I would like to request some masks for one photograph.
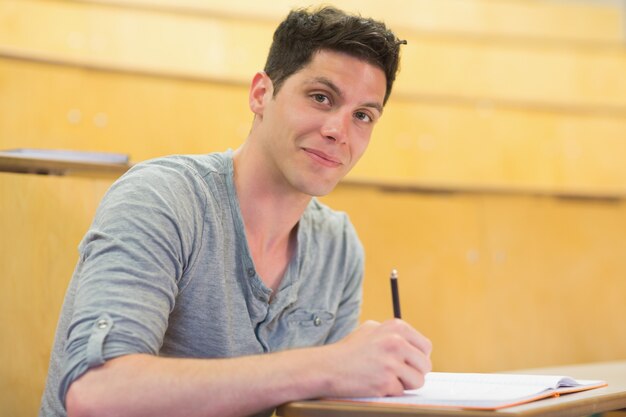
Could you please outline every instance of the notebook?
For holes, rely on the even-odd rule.
[[[576,380],[570,377],[558,376],[510,374],[450,373],[432,372],[427,374],[424,386],[418,389],[405,391],[404,396],[390,397],[372,397],[340,399],[345,401],[397,405],[406,405],[472,409],[493,410],[509,407],[564,394],[599,388],[608,385],[602,380]]]

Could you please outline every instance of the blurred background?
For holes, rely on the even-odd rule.
[[[392,314],[388,277],[392,268],[398,268],[403,317],[434,341],[434,370],[492,372],[534,367],[626,359],[626,10],[625,1],[523,0],[345,0],[326,3],[384,21],[409,43],[403,47],[401,69],[393,93],[364,158],[332,194],[321,200],[334,208],[348,212],[365,246],[367,258],[362,319],[387,320]],[[127,153],[133,163],[166,154],[203,153],[239,147],[253,120],[247,105],[247,91],[254,72],[262,70],[274,28],[293,6],[307,6],[314,2],[276,0],[271,2],[199,0],[0,0],[0,149],[31,148]],[[94,170],[49,176],[0,171],[0,416],[31,416],[37,413],[55,327],[65,290],[77,259],[77,247],[105,191],[122,171]]]

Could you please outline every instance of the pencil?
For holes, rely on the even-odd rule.
[[[391,285],[391,289],[393,306],[394,318],[401,319],[400,301],[399,297],[398,286],[397,277],[398,279],[397,269],[392,269],[390,279]]]

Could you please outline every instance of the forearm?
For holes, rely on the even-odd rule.
[[[187,359],[163,358],[146,355],[130,355],[111,360],[101,367],[92,369],[71,385],[66,400],[68,416],[133,416],[137,415],[166,416],[178,415],[193,416],[242,416],[268,409],[292,400],[317,397],[328,392],[329,382],[332,378],[323,361],[316,361],[324,352],[314,352],[323,348],[311,348],[265,355],[226,359]]]
[[[128,417],[149,415],[154,417],[178,415],[211,417],[245,416],[259,412],[289,401],[330,396],[374,396],[401,395],[405,389],[415,389],[423,384],[425,374],[431,371],[430,354],[432,346],[429,340],[400,320],[393,320],[382,324],[368,322],[340,342],[320,347],[293,350],[270,354],[227,359],[186,359],[164,358],[145,355],[130,355],[111,360],[101,367],[90,370],[70,386],[66,401],[69,417],[83,416]]]

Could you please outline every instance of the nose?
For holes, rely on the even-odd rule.
[[[327,118],[322,126],[321,132],[323,136],[329,140],[334,141],[340,143],[344,143],[347,138],[347,133],[349,122],[348,116],[342,112],[336,112]]]

